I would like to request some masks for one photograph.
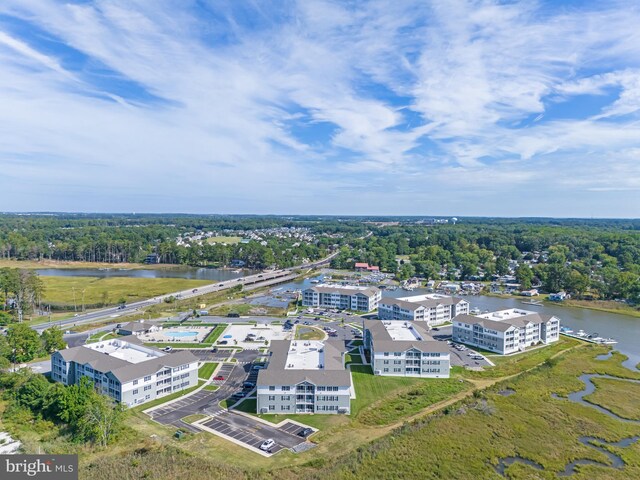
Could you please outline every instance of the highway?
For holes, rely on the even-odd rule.
[[[298,276],[293,270],[298,269],[314,268],[330,262],[339,252],[336,252],[319,261],[301,265],[292,268],[266,272],[214,283],[193,289],[170,293],[116,307],[111,307],[77,315],[68,319],[34,325],[33,329],[40,332],[52,326],[64,327],[90,323],[107,318],[117,319],[119,317],[131,314],[143,308],[163,302],[166,298],[173,297],[183,300],[232,288],[238,285],[243,285],[244,289],[249,290],[290,280]]]

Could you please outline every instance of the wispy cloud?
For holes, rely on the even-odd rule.
[[[640,6],[593,2],[560,9],[556,3],[469,1],[346,2],[323,0],[272,2],[190,2],[122,0],[62,3],[52,0],[4,0],[0,12],[0,169],[31,186],[28,197],[8,174],[0,174],[0,199],[7,209],[49,209],[359,213],[481,213],[468,205],[486,196],[486,214],[554,214],[515,202],[493,202],[496,192],[529,200],[541,191],[567,202],[565,210],[569,215],[594,214],[583,209],[587,196],[607,192],[598,211],[610,215],[632,215],[640,209],[640,197],[627,198],[638,185],[630,180],[640,146]],[[563,173],[568,180],[542,174],[548,168]],[[436,204],[446,196],[446,206]]]

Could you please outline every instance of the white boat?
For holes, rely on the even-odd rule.
[[[618,341],[612,338],[603,338],[599,343],[610,345],[608,344],[617,344],[618,342]]]
[[[477,315],[481,314],[481,310],[478,308],[476,307],[471,310],[470,309],[470,314]]]
[[[582,337],[586,337],[587,335],[585,331],[581,329],[575,334],[578,336]]]
[[[573,334],[574,332],[573,330],[567,327],[561,327],[561,332],[567,334]]]
[[[314,279],[310,281],[310,283],[314,283],[315,284],[320,283],[320,280],[316,279]]]

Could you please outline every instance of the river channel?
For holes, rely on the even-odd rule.
[[[134,269],[126,269],[112,268],[104,269],[90,268],[68,269],[60,269],[52,268],[35,270],[39,275],[44,276],[79,277],[96,277],[100,278],[119,277],[144,278],[180,278],[196,280],[211,280],[212,282],[228,280],[257,273],[257,270],[243,269],[234,270],[228,269],[204,268],[177,266],[176,267],[153,269],[154,268]]]

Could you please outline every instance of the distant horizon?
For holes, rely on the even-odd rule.
[[[81,215],[89,216],[94,215],[137,216],[158,216],[165,215],[188,216],[225,216],[280,217],[323,217],[346,218],[419,218],[450,219],[454,218],[458,220],[469,219],[507,219],[522,220],[529,219],[534,220],[538,219],[543,220],[640,220],[640,217],[579,217],[525,216],[484,215],[408,214],[338,214],[316,213],[213,213],[165,212],[146,212],[88,211],[0,211],[0,216],[7,215],[29,216]]]

